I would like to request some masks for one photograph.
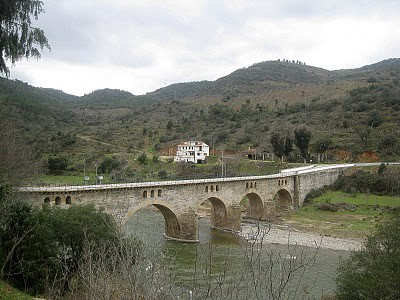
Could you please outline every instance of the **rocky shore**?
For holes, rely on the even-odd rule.
[[[362,249],[364,240],[362,239],[346,239],[333,237],[323,236],[311,233],[298,231],[288,226],[276,225],[266,225],[246,224],[242,224],[242,231],[240,235],[247,240],[252,241],[258,241],[267,244],[287,244],[303,246],[336,250],[351,251],[358,251]]]

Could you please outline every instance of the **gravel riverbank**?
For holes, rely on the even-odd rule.
[[[276,225],[267,225],[269,226],[262,225],[260,226],[252,224],[242,224],[242,231],[240,235],[247,240],[254,241],[256,240],[261,241],[266,244],[287,244],[303,246],[324,248],[326,249],[350,251],[358,251],[362,249],[364,239],[347,239],[317,235],[312,233],[302,232],[296,230],[288,226]]]

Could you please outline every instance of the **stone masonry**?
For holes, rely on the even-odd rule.
[[[211,226],[217,229],[231,231],[240,231],[242,214],[240,203],[243,198],[247,196],[249,203],[247,217],[263,220],[271,220],[275,218],[276,211],[282,209],[293,209],[302,205],[307,194],[313,189],[317,189],[332,184],[347,165],[326,167],[308,167],[285,170],[278,174],[263,176],[240,177],[157,182],[83,186],[45,187],[29,187],[21,188],[20,192],[24,193],[28,199],[38,205],[44,204],[66,206],[93,203],[96,207],[103,208],[122,222],[129,218],[136,211],[149,205],[153,205],[163,214],[165,221],[165,234],[167,238],[183,241],[193,242],[198,241],[198,221],[197,208],[207,201],[212,204],[211,215]]]

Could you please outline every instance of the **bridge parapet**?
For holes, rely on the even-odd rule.
[[[137,210],[151,204],[162,212],[166,223],[165,234],[172,239],[196,241],[198,239],[197,210],[206,200],[212,205],[211,214],[212,225],[216,228],[235,231],[240,230],[241,218],[241,211],[240,202],[246,196],[249,202],[248,216],[259,219],[273,219],[278,208],[291,209],[302,205],[306,196],[312,189],[316,189],[333,184],[344,169],[358,165],[354,164],[344,164],[340,165],[316,165],[284,170],[277,174],[258,176],[232,177],[152,182],[145,182],[76,186],[28,187],[23,187],[18,190],[24,194],[35,203],[40,205],[46,203],[67,207],[68,205],[92,203],[99,207],[103,207],[118,218],[126,219]]]

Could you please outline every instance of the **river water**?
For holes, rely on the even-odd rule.
[[[340,251],[283,245],[263,245],[245,241],[230,233],[215,230],[210,228],[210,221],[206,218],[199,219],[199,243],[183,243],[165,239],[163,235],[165,222],[162,214],[158,210],[140,209],[125,223],[128,234],[137,238],[145,244],[147,249],[152,249],[153,255],[159,255],[166,259],[174,285],[184,291],[180,299],[202,299],[211,287],[217,296],[212,299],[320,299],[324,296],[333,294],[335,290],[335,283],[336,271],[340,258],[348,258],[350,253],[346,251]],[[197,297],[191,296],[194,289],[200,291]],[[267,234],[263,239],[269,239]]]

